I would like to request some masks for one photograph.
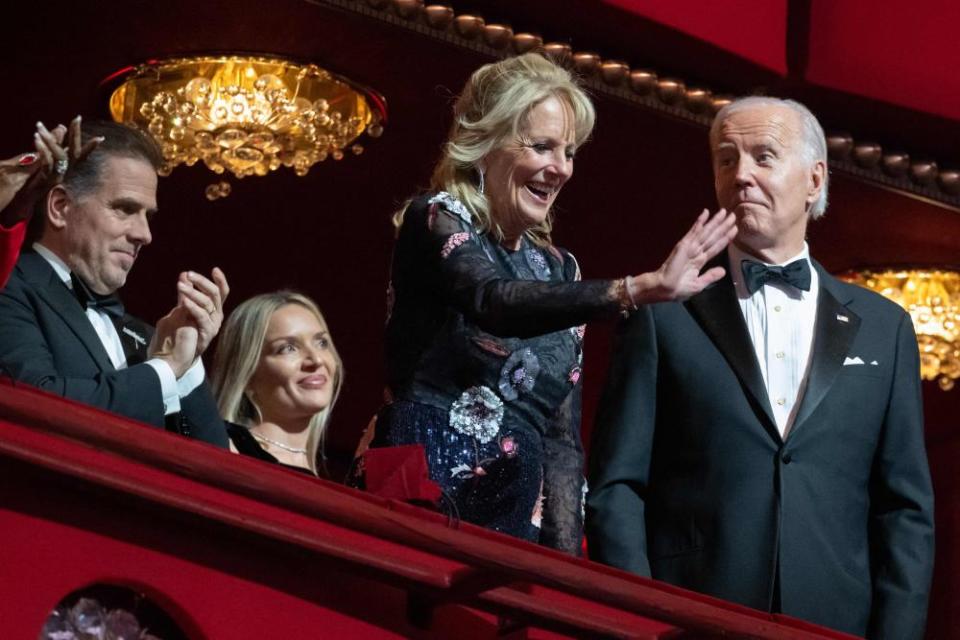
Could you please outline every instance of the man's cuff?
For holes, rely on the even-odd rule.
[[[176,381],[179,398],[183,398],[191,393],[205,381],[205,371],[202,360],[199,356],[194,363],[181,378]]]
[[[169,364],[163,360],[158,358],[152,358],[144,362],[157,372],[160,381],[165,415],[169,415],[180,411],[180,403],[179,384],[173,371]]]

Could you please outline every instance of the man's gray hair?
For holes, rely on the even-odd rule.
[[[761,106],[777,106],[789,108],[799,116],[802,124],[802,139],[804,143],[804,153],[811,166],[818,161],[823,161],[825,168],[821,191],[817,200],[811,205],[809,213],[811,219],[818,219],[824,215],[828,202],[829,172],[826,141],[823,129],[814,114],[804,105],[794,100],[763,96],[750,96],[737,99],[725,106],[717,114],[710,129],[710,139],[712,144],[718,134],[720,127],[727,117],[743,110]]]

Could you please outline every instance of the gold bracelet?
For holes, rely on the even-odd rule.
[[[629,281],[630,275],[616,281],[614,286],[616,298],[618,300],[621,312],[625,316],[637,310],[638,306],[630,290]]]

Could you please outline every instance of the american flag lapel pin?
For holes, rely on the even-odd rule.
[[[838,321],[847,323],[849,320],[848,316],[840,314],[836,314],[838,315],[836,316]]]

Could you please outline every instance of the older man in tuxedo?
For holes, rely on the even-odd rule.
[[[205,379],[201,355],[219,329],[228,288],[224,275],[215,269],[211,280],[192,272],[181,274],[177,285],[178,305],[153,328],[126,313],[117,296],[141,249],[151,242],[150,219],[156,211],[157,170],[162,158],[152,139],[129,127],[104,121],[80,128],[79,118],[70,125],[70,144],[38,123],[37,135],[53,158],[57,174],[27,232],[36,240],[21,256],[0,299],[0,366],[16,379],[63,396],[226,447],[226,433]],[[87,157],[71,156],[70,150],[84,149]]]
[[[870,291],[838,281],[810,258],[805,236],[808,221],[825,213],[828,175],[824,134],[815,117],[799,103],[769,98],[744,98],[721,110],[709,132],[719,204],[737,215],[738,235],[720,263],[729,270],[723,280],[687,301],[643,307],[621,325],[615,355],[595,427],[587,511],[590,557],[610,565],[763,610],[784,613],[868,638],[917,639],[923,636],[933,557],[933,497],[924,445],[918,350],[910,318],[903,310]]]

